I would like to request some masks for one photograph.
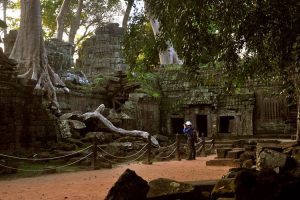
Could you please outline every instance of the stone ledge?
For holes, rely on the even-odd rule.
[[[227,158],[215,158],[217,159],[210,160],[206,162],[206,166],[223,166],[236,167],[240,167],[240,163],[234,160],[235,159]]]

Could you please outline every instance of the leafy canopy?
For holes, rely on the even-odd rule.
[[[177,0],[146,0],[149,4],[151,14],[159,20],[161,24],[162,38],[171,40],[180,57],[184,59],[187,66],[192,70],[198,69],[199,64],[221,63],[236,80],[244,80],[249,77],[265,79],[280,75],[286,80],[287,78],[294,82],[295,78],[294,74],[299,72],[299,43],[300,39],[299,30],[300,30],[299,23],[299,1],[295,0],[234,0],[230,1],[226,0],[187,0],[183,1]]]
[[[154,97],[159,97],[158,78],[157,74],[153,71],[159,66],[158,47],[154,37],[150,23],[144,12],[140,12],[136,9],[134,9],[134,13],[128,25],[127,31],[124,35],[122,43],[123,48],[122,53],[126,63],[128,64],[128,77],[132,80],[140,82],[142,87],[142,91]]]

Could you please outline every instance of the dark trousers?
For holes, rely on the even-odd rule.
[[[193,138],[192,137],[188,137],[187,141],[188,149],[188,155],[187,159],[191,160],[196,158],[195,142]]]

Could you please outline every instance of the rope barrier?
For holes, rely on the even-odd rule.
[[[197,152],[202,151],[203,147],[203,145],[201,145],[198,150],[195,151]]]
[[[108,159],[103,156],[99,156],[98,154],[98,157],[103,159],[109,162],[117,164],[124,163],[130,163],[135,161],[142,157],[147,151],[148,150],[145,151],[138,157],[137,158],[130,161],[124,162],[118,162]]]
[[[96,146],[107,155],[111,156],[111,157],[123,159],[129,158],[135,156],[139,153],[146,147],[147,147],[147,144],[143,147],[137,152],[131,155],[125,157],[117,156],[111,154],[103,149],[99,146]]]
[[[170,155],[169,153],[169,155],[164,157],[160,157],[161,159],[165,159],[168,158],[176,151],[177,147],[175,147],[173,151],[172,151]]]
[[[56,167],[56,169],[64,168],[65,167],[70,166],[79,162],[82,160],[86,159],[87,157],[93,154],[92,152],[83,157],[75,161],[65,165]]]
[[[176,143],[175,141],[174,143],[168,146],[164,147],[159,147],[159,150],[169,148],[175,145]]]
[[[29,170],[20,168],[16,168],[4,165],[3,166],[0,162],[0,166],[10,169],[12,169],[20,171],[36,172],[41,172],[46,170],[47,169],[39,170]],[[89,154],[71,163],[64,165],[56,167],[54,167],[54,169],[58,169],[66,167],[77,163],[84,159],[85,159],[93,153],[89,153]]]
[[[76,152],[71,153],[67,155],[60,156],[49,158],[28,158],[13,156],[2,154],[0,154],[0,156],[6,157],[9,158],[17,159],[22,160],[34,161],[38,161],[53,160],[62,158],[77,154],[86,150],[90,148],[91,147],[93,146],[91,145],[83,149]]]
[[[208,150],[210,153],[212,152],[214,144],[212,143]]]

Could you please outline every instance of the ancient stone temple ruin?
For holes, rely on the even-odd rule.
[[[0,150],[4,150],[17,151],[23,149],[21,148],[31,149],[49,146],[56,141],[57,128],[56,117],[51,114],[43,102],[43,96],[37,95],[33,95],[33,86],[20,84],[19,80],[17,80],[16,62],[9,59],[0,50],[0,108],[1,112],[0,123]]]
[[[186,120],[192,121],[195,127],[200,133],[210,137],[217,134],[228,135],[253,135],[253,128],[252,119],[255,100],[254,97],[254,93],[248,90],[244,90],[243,92],[231,95],[225,93],[221,94],[221,88],[218,87],[219,83],[218,78],[219,74],[215,71],[211,69],[205,69],[194,81],[184,78],[189,76],[182,70],[164,70],[161,75],[163,78],[161,83],[162,91],[166,97],[162,100],[161,109],[164,114],[163,119],[166,123],[162,124],[167,124],[166,129],[168,133],[181,133],[183,123]]]
[[[85,41],[79,52],[79,57],[76,63],[76,67],[84,71],[87,76],[92,79],[99,75],[106,76],[106,82],[96,86],[82,87],[74,85],[69,94],[58,94],[58,98],[62,112],[70,112],[83,113],[95,110],[100,104],[104,104],[107,108],[112,108],[121,116],[119,125],[123,128],[130,129],[144,130],[154,134],[162,134],[168,136],[173,136],[177,133],[181,133],[183,124],[186,120],[190,120],[198,131],[208,137],[247,137],[262,136],[266,134],[287,137],[295,133],[296,123],[296,106],[288,106],[286,100],[279,96],[280,87],[253,85],[249,85],[230,92],[225,90],[222,81],[222,72],[212,68],[204,68],[193,80],[180,66],[160,68],[156,73],[158,78],[157,82],[160,94],[160,98],[155,98],[138,89],[140,84],[127,82],[120,53],[120,44],[122,29],[116,24],[109,24],[97,29],[94,36]],[[30,147],[36,144],[44,144],[48,141],[55,141],[57,130],[57,119],[49,114],[42,103],[43,96],[32,96],[32,86],[24,87],[18,84],[14,63],[1,54],[0,107],[5,117],[0,119],[1,137],[6,138],[4,144],[0,143],[0,148],[4,149],[10,146],[17,149],[20,142]],[[71,56],[72,46],[51,39],[48,44],[49,61],[55,61],[51,64],[58,71],[65,71],[72,65]],[[13,36],[17,35],[13,32],[6,40],[6,44],[13,44]],[[7,55],[11,48],[6,48]]]
[[[76,68],[80,69],[89,77],[87,78],[92,78],[100,74],[107,74],[115,72],[121,70],[123,70],[125,65],[121,57],[121,52],[120,54],[121,49],[120,45],[122,33],[123,31],[119,24],[115,23],[111,23],[106,25],[107,26],[96,28],[95,35],[91,37],[84,42],[83,41],[82,47],[79,51],[79,57],[76,63]]]
[[[182,133],[182,126],[186,120],[191,121],[200,134],[209,137],[231,138],[240,137],[261,137],[268,136],[289,138],[295,133],[296,125],[296,106],[289,106],[285,98],[279,95],[280,87],[273,85],[266,85],[262,86],[257,84],[252,86],[248,85],[227,92],[225,86],[222,82],[222,72],[212,68],[204,68],[193,80],[186,72],[180,68],[159,69],[159,88],[161,88],[161,98],[158,99],[132,93],[131,97],[135,97],[139,96],[139,98],[129,98],[132,105],[136,105],[136,109],[135,117],[139,122],[136,127],[142,128],[150,132],[159,133],[166,135],[174,135],[177,133]],[[130,105],[129,102],[124,105]]]
[[[73,54],[74,48],[73,50],[73,45],[67,42],[61,41],[55,38],[51,38],[51,39],[45,41],[46,50],[47,50],[48,61],[50,65],[55,71],[56,73],[61,74],[66,71],[70,69],[73,64]],[[5,55],[9,57],[10,54],[13,48],[18,32],[17,30],[10,30],[3,40],[4,41],[5,51]]]

